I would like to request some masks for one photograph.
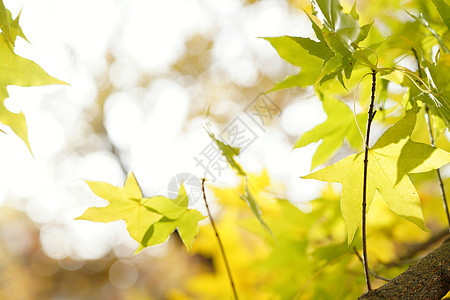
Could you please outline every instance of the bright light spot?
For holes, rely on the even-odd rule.
[[[98,259],[105,256],[110,250],[110,245],[115,236],[115,229],[118,226],[124,226],[123,222],[109,223],[102,223],[79,220],[73,222],[71,229],[71,235],[77,242],[72,244],[74,251],[79,258],[87,260]]]
[[[117,89],[121,90],[125,89],[129,89],[137,85],[140,74],[138,69],[136,68],[137,66],[135,65],[123,63],[119,61],[113,64],[110,71],[110,78],[112,83]]]
[[[59,225],[51,224],[47,224],[41,228],[40,237],[41,244],[44,251],[48,256],[54,259],[63,259],[69,256],[71,251],[70,242],[69,237],[66,230],[63,226]]]
[[[50,113],[43,110],[27,115],[27,120],[30,144],[32,145],[32,149],[35,155],[46,158],[53,156],[59,152],[65,141],[65,136],[63,128],[61,124],[51,113]]]
[[[76,260],[68,258],[61,260],[58,261],[58,263],[62,269],[70,271],[74,271],[78,270],[84,266],[85,262],[85,261],[80,260]]]
[[[124,34],[122,43],[120,53],[131,56],[135,64],[139,66],[144,70],[150,73],[154,73],[167,72],[169,68],[184,51],[184,43],[187,38],[194,33],[210,26],[209,22],[201,21],[209,19],[201,10],[196,1],[182,0],[158,1],[137,0],[130,3],[126,25],[122,29]]]
[[[125,289],[129,288],[136,282],[138,275],[137,268],[133,264],[119,260],[114,263],[111,267],[109,271],[109,280],[111,284],[115,287],[119,289]]]
[[[55,191],[48,191],[46,192],[40,193],[34,197],[30,198],[27,202],[25,210],[29,218],[34,222],[39,224],[43,224],[55,220],[60,213],[63,208],[63,202],[61,202],[61,195]]]
[[[134,99],[128,93],[117,93],[112,95],[106,104],[105,109],[105,125],[108,130],[109,136],[114,144],[121,148],[130,148],[136,137],[138,131],[141,127],[141,111],[134,101]]]
[[[248,59],[240,59],[237,63],[235,67],[231,69],[231,77],[236,84],[243,87],[250,87],[256,84],[258,77],[258,71],[253,61]]]
[[[84,158],[77,167],[78,167],[76,171],[77,175],[76,177],[82,179],[94,181],[103,181],[118,186],[123,184],[125,176],[122,171],[117,161],[114,156],[107,152],[96,152],[84,157]]]
[[[283,130],[287,133],[292,136],[299,137],[304,133],[312,129],[319,124],[326,120],[326,115],[324,114],[321,101],[317,97],[313,97],[308,99],[302,99],[292,103],[285,108],[283,113],[281,116],[281,125]]]

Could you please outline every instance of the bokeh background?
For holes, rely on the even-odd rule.
[[[4,0],[5,5],[15,17],[22,9],[20,23],[31,45],[18,39],[15,52],[36,62],[51,75],[71,85],[30,88],[9,87],[10,97],[5,105],[13,111],[24,111],[27,120],[33,157],[22,141],[13,134],[0,135],[0,267],[1,299],[165,299],[183,284],[188,277],[209,268],[208,258],[187,253],[176,235],[162,245],[151,247],[134,256],[137,243],[130,238],[122,221],[107,224],[73,220],[89,206],[106,204],[91,192],[84,180],[102,181],[121,186],[128,171],[134,172],[145,195],[167,195],[167,185],[175,175],[185,172],[203,176],[194,159],[210,141],[203,127],[207,110],[218,131],[243,114],[245,107],[274,84],[298,70],[281,60],[270,44],[258,37],[283,35],[312,36],[310,23],[302,9],[308,9],[308,1],[180,0],[157,1],[151,0]],[[268,94],[281,111],[263,129],[254,127],[258,138],[239,156],[243,167],[251,173],[267,172],[267,176],[281,185],[279,196],[308,210],[306,202],[319,196],[323,184],[298,179],[309,172],[311,158],[317,146],[313,145],[292,151],[293,144],[300,135],[326,119],[320,103],[310,89],[294,89]],[[238,182],[232,174],[225,173],[214,183],[221,187],[232,186]],[[196,205],[198,209],[205,214],[204,206]]]

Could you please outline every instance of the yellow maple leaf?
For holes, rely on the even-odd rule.
[[[422,211],[418,194],[407,174],[425,172],[441,167],[450,161],[450,153],[443,150],[426,144],[414,142],[410,138],[416,122],[416,110],[411,110],[402,119],[387,130],[369,151],[368,160],[367,197],[367,213],[376,191],[378,191],[391,209],[398,215],[403,217],[417,225],[423,230],[427,230],[424,223]],[[358,153],[350,156],[330,166],[303,177],[307,179],[315,179],[330,182],[342,183],[341,209],[347,227],[348,243],[350,244],[361,221],[363,189],[363,179],[364,153]]]

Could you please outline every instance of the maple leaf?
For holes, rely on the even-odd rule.
[[[130,172],[125,182],[123,187],[116,187],[104,182],[87,182],[92,191],[98,196],[108,201],[108,205],[104,207],[92,207],[87,209],[84,214],[75,220],[88,220],[98,222],[110,222],[120,220],[125,220],[129,234],[134,239],[142,245],[137,249],[137,253],[145,247],[157,244],[164,242],[173,231],[178,227],[181,237],[189,249],[193,240],[198,233],[198,221],[205,218],[201,213],[195,210],[187,208],[188,200],[184,185],[181,185],[179,194],[176,199],[172,200],[163,196],[158,196],[147,198],[143,196],[134,174]]]
[[[172,200],[172,202],[182,209],[174,214],[165,214],[165,216],[150,226],[140,242],[140,245],[136,252],[137,253],[146,247],[162,243],[168,239],[171,233],[175,231],[178,228],[179,235],[188,250],[191,248],[194,238],[198,235],[199,229],[198,222],[206,218],[198,211],[194,209],[188,209],[188,198],[183,183],[180,187],[179,194],[176,199]],[[155,206],[152,204],[153,198],[147,198],[144,203],[153,207]]]
[[[13,85],[26,87],[31,86],[38,86],[54,84],[66,84],[66,83],[50,76],[37,64],[29,60],[19,56],[13,52],[12,45],[3,34],[0,34],[0,55],[1,59],[0,64],[0,122],[10,127],[16,134],[27,146],[31,153],[31,148],[29,143],[26,123],[24,113],[12,113],[4,106],[4,100],[9,97],[6,86]],[[19,26],[17,30],[21,30]]]
[[[391,127],[381,136],[373,147],[369,150],[368,161],[367,196],[367,213],[376,191],[378,191],[391,209],[398,215],[412,222],[426,231],[419,196],[414,186],[406,174],[411,173],[426,172],[441,167],[450,161],[450,153],[438,148],[425,144],[412,141],[410,137],[416,122],[416,110],[411,110],[398,122]],[[342,183],[341,209],[347,227],[348,243],[350,244],[361,221],[364,154],[351,155],[335,164],[303,177],[307,179],[315,179],[330,182]]]
[[[319,165],[327,161],[332,154],[341,147],[345,138],[353,148],[360,148],[362,143],[362,139],[354,119],[353,113],[349,107],[344,103],[336,99],[321,94],[319,95],[323,100],[323,108],[328,117],[326,121],[313,129],[303,134],[300,139],[296,142],[294,148],[298,148],[303,147],[311,143],[321,140],[323,141],[318,147],[312,159],[311,171]],[[361,114],[356,117],[360,127],[364,130],[367,117],[365,114]]]
[[[302,46],[299,42],[300,40],[295,41],[295,37],[285,36],[281,36],[279,37],[264,37],[276,50],[281,58],[290,63],[301,68],[300,73],[288,77],[274,87],[269,91],[274,91],[287,88],[298,87],[305,87],[314,84],[321,71],[321,67],[322,59],[314,55],[312,55],[303,47],[307,43],[302,43]],[[310,51],[317,54],[319,48],[314,44],[310,43],[306,45],[313,45],[314,49]],[[322,54],[325,56],[328,54]]]
[[[133,239],[140,242],[145,233],[153,223],[161,219],[163,215],[149,207],[145,206],[142,202],[143,197],[139,186],[132,171],[128,176],[123,187],[116,187],[104,182],[96,182],[86,181],[90,188],[96,195],[110,202],[106,207],[92,207],[87,209],[84,214],[75,220],[88,220],[98,222],[108,222],[120,220],[125,220],[128,231]]]

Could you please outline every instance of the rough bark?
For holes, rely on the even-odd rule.
[[[376,290],[372,290],[362,295],[359,299],[412,299],[441,299],[447,294],[450,289],[450,236],[441,244],[441,246],[411,266],[407,270]]]

